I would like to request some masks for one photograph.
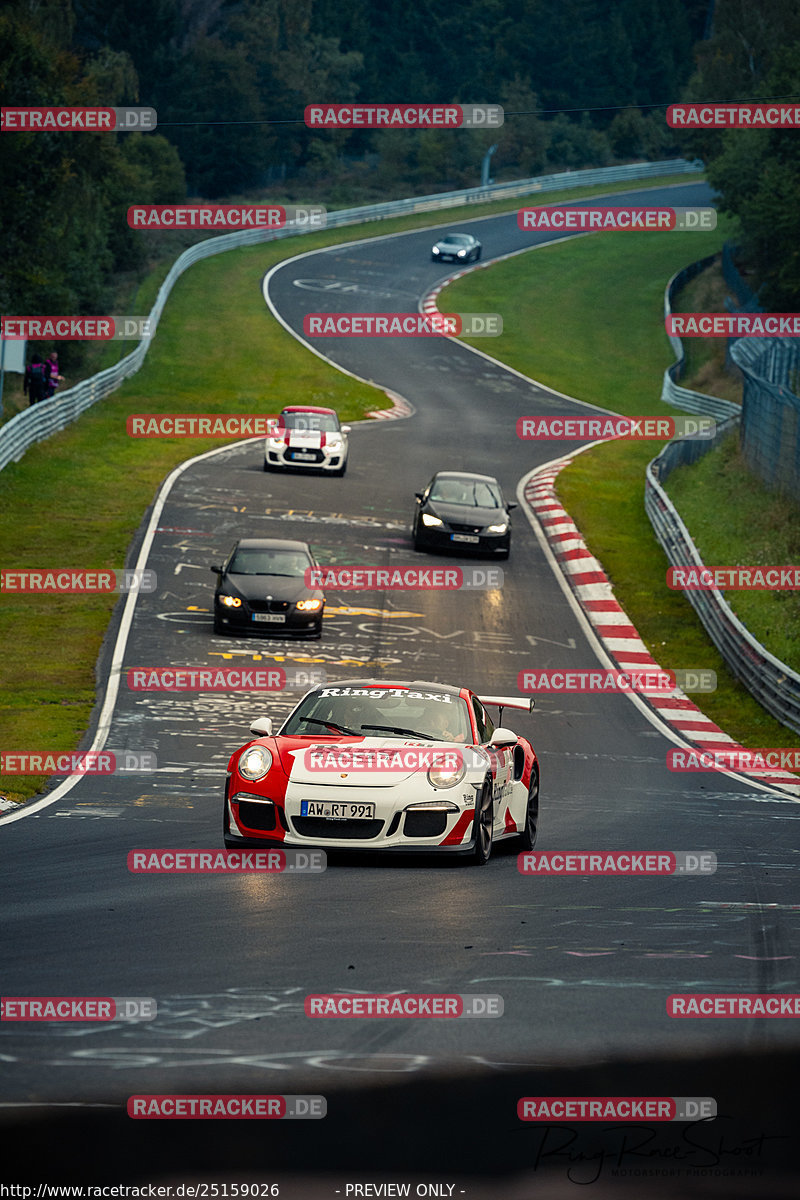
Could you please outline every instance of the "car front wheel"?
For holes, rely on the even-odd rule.
[[[539,779],[538,772],[533,768],[526,807],[525,824],[520,837],[520,843],[523,850],[527,851],[532,850],[536,842],[538,830],[539,792]]]
[[[487,777],[477,798],[473,829],[474,843],[474,848],[472,852],[472,862],[476,865],[486,865],[491,855],[493,836],[493,792],[491,779]]]

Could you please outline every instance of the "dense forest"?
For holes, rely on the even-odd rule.
[[[771,303],[800,301],[800,253],[795,228],[800,131],[689,134],[667,128],[664,106],[681,98],[732,99],[800,94],[800,11],[792,0],[541,0],[423,0],[412,8],[390,0],[379,5],[362,0],[159,0],[142,8],[140,0],[7,0],[0,14],[0,101],[4,104],[148,104],[158,112],[158,132],[142,134],[4,133],[0,199],[0,310],[11,313],[103,311],[109,280],[142,264],[145,245],[124,220],[128,204],[241,197],[315,200],[331,206],[471,186],[479,182],[482,155],[494,143],[493,176],[499,179],[685,153],[704,158],[728,208],[742,220],[743,238],[766,283]],[[349,100],[501,103],[507,120],[497,131],[319,131],[306,128],[302,118],[306,103]]]

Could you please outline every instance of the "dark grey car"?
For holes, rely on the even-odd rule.
[[[474,236],[467,234],[449,234],[433,245],[431,253],[432,261],[453,261],[460,262],[479,261],[482,251],[482,245]]]
[[[423,492],[415,493],[417,504],[413,525],[414,549],[446,549],[487,552],[507,559],[509,554],[511,531],[510,512],[518,505],[505,502],[497,480],[487,475],[447,471],[437,473]]]
[[[218,576],[214,599],[214,632],[219,633],[248,633],[253,634],[286,633],[309,637],[321,637],[325,599],[323,591],[307,583],[306,572],[318,565],[307,543],[300,541],[248,538],[237,541],[223,565],[210,567]]]

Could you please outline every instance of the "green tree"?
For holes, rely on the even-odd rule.
[[[510,173],[507,168],[513,168],[524,178],[543,172],[546,163],[549,138],[547,123],[535,114],[540,104],[528,81],[518,75],[501,89],[500,96],[505,113],[527,114],[507,117],[495,138],[498,148],[493,164],[495,169]]]

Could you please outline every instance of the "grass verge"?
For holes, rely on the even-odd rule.
[[[666,489],[697,545],[704,562],[713,565],[787,565],[800,561],[800,506],[788,498],[769,491],[746,467],[739,448],[738,431],[734,432],[712,451],[694,465],[677,468],[667,480]],[[796,671],[800,671],[800,593],[791,591],[728,591],[725,598],[736,615],[754,636],[777,657]]]

